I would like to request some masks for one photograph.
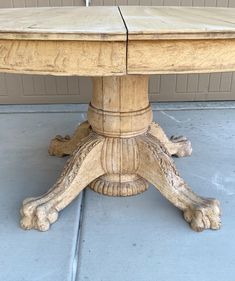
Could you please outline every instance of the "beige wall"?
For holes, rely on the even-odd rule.
[[[61,77],[28,75],[5,74],[0,74],[0,104],[5,104],[44,103],[79,103],[88,102],[90,98],[92,87],[90,79],[82,77]],[[177,75],[156,75],[151,77],[150,82],[150,96],[152,101],[160,100],[161,101],[174,101],[183,100],[187,101],[204,100],[235,100],[235,77],[234,73],[225,73],[221,74],[216,74]],[[115,0],[92,0],[91,5],[147,5],[202,6],[235,7],[235,0]],[[0,0],[0,8],[52,6],[69,6],[73,5],[77,6],[84,5],[84,0]]]

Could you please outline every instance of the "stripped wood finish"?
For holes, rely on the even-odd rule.
[[[220,229],[220,210],[218,201],[197,196],[181,178],[174,165],[170,155],[181,157],[188,156],[192,153],[191,143],[184,137],[176,137],[168,139],[158,124],[152,122],[152,112],[148,100],[148,75],[126,75],[118,77],[108,77],[94,78],[94,90],[88,113],[88,123],[82,124],[71,138],[58,136],[50,143],[49,154],[57,156],[72,155],[57,182],[46,194],[40,197],[27,199],[23,202],[21,212],[22,216],[21,225],[25,230],[34,228],[45,232],[58,218],[58,212],[68,205],[88,184],[95,191],[104,195],[113,196],[131,196],[144,192],[148,187],[148,182],[153,183],[165,197],[183,212],[185,219],[195,231],[201,231],[208,228],[215,229]]]
[[[87,76],[94,76],[121,75],[126,74],[126,46],[125,42],[105,41],[74,41],[36,40],[4,40],[0,40],[0,72],[33,74],[54,75],[61,76],[65,75],[70,76],[74,75]]]
[[[92,89],[91,79],[84,77],[57,77],[38,75],[8,74],[0,73],[0,104],[53,103],[86,103],[90,100]],[[160,75],[152,75],[150,79],[149,96],[151,101],[185,101],[208,100],[235,100],[235,75],[232,73],[213,73],[211,74],[200,74]],[[169,6],[219,7],[225,7],[230,8],[235,7],[235,1],[223,0],[217,1],[213,0],[204,1],[206,0],[156,0],[150,1],[144,0],[140,1],[136,0],[129,1],[125,0],[110,1],[96,0],[92,0],[91,6],[118,5],[136,5]],[[77,6],[84,6],[86,3],[82,0],[15,0],[11,1],[0,1],[0,8],[48,7]]]
[[[235,71],[235,9],[218,8],[172,7],[128,7],[124,6],[120,8],[128,30],[128,64],[127,68],[128,74],[155,74],[188,73],[202,73],[228,71]]]
[[[31,71],[36,73],[57,75],[61,74],[92,75],[94,83],[93,93],[88,112],[88,122],[80,125],[72,137],[64,137],[58,136],[50,143],[49,154],[57,156],[71,155],[60,177],[53,187],[45,194],[36,198],[29,198],[24,201],[21,211],[21,226],[25,229],[37,229],[45,232],[58,218],[58,212],[64,209],[89,183],[93,190],[102,194],[112,196],[129,196],[138,194],[145,191],[148,187],[148,182],[152,183],[167,199],[183,212],[185,219],[195,231],[201,231],[208,228],[215,229],[220,229],[220,209],[218,200],[204,198],[195,194],[180,176],[170,156],[182,157],[191,155],[192,151],[191,143],[184,137],[174,137],[169,140],[158,124],[152,122],[152,112],[148,97],[148,74],[154,70],[178,72],[180,70],[191,72],[199,69],[203,72],[213,69],[225,71],[234,67],[233,49],[235,42],[232,36],[217,38],[207,38],[205,29],[203,38],[193,38],[187,33],[183,39],[182,34],[174,30],[172,39],[161,38],[141,39],[138,33],[138,41],[128,36],[128,25],[122,41],[115,25],[113,31],[111,22],[107,37],[103,40],[104,30],[96,27],[94,19],[94,32],[82,30],[91,13],[91,8],[83,10],[84,16],[80,20],[80,24],[73,29],[73,20],[67,33],[62,29],[55,30],[57,19],[53,17],[47,31],[45,26],[30,16],[30,26],[28,16],[25,17],[26,28],[20,18],[18,27],[14,31],[11,26],[1,31],[0,70],[12,72],[24,72]],[[221,54],[217,54],[217,60],[207,57],[211,61],[205,66],[206,57],[202,61],[201,57],[214,52],[213,45],[215,41],[220,48]],[[136,68],[140,75],[131,75],[131,60],[137,61]],[[138,42],[139,48],[134,56],[130,45],[134,42]],[[120,18],[120,29],[125,23],[125,15],[118,14],[118,8],[116,12]],[[163,45],[156,54],[155,48],[161,44],[167,44],[169,40],[175,43],[171,46]],[[232,55],[229,60],[224,60],[223,55],[229,50]],[[42,9],[42,19],[46,19],[50,12]],[[143,37],[149,32],[143,25],[141,33]],[[146,22],[151,21],[154,15],[150,14],[146,18]],[[191,19],[187,19],[186,25],[192,26]],[[32,33],[28,30],[28,26],[36,28]],[[169,21],[172,25],[172,17],[169,15]],[[164,58],[161,62],[158,53]],[[95,40],[86,40],[89,36]],[[185,9],[181,9],[181,13],[185,13]],[[152,58],[152,65],[148,63]],[[211,12],[216,16],[215,10]],[[109,51],[111,45],[113,49]],[[179,60],[174,61],[175,57]]]
[[[133,7],[129,6],[121,6],[120,9],[126,24],[128,31],[128,38],[130,41],[135,40],[151,40],[168,39],[172,40],[187,39],[185,40],[194,39],[212,39],[235,38],[235,9],[219,8],[214,8],[182,7],[153,7],[137,6]]]
[[[210,40],[206,39],[207,40],[165,40],[129,41],[128,46],[128,74],[164,74],[187,73],[210,73],[223,71],[228,72],[235,70],[235,39],[221,40],[217,39]]]
[[[100,6],[93,9],[82,7],[78,8],[66,7],[64,8],[48,8],[6,9],[0,10],[0,71],[5,72],[35,74],[95,76],[120,75],[126,73],[126,30],[121,16],[117,7],[108,7],[103,10]]]
[[[65,7],[61,8],[55,7],[51,8],[43,7],[44,8],[4,9],[0,9],[0,39],[40,40],[63,40],[98,41],[126,41],[126,30],[124,24],[117,7],[108,7],[104,9],[101,7],[95,7],[91,9],[86,7]]]

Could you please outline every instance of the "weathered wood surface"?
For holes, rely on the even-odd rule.
[[[93,94],[88,112],[88,118],[93,129],[98,133],[110,137],[118,137],[123,138],[140,134],[145,132],[152,119],[152,111],[148,99],[148,76],[132,75],[133,76],[110,77],[101,77],[93,79]]]
[[[235,70],[235,9],[219,8],[171,7],[120,7],[121,12],[128,30],[128,51],[127,70],[128,74],[156,74],[189,73],[227,72]]]
[[[73,75],[88,76],[102,76],[121,75],[126,74],[126,47],[125,42],[105,41],[66,41],[18,40],[0,40],[0,72],[18,73],[52,75],[62,75],[69,76]]]
[[[179,72],[232,70],[235,65],[235,39],[232,35],[220,38],[212,36],[192,38],[182,25],[181,14],[169,16],[168,33],[169,26],[178,25],[185,37],[179,39],[175,36],[172,40],[149,37],[149,24],[154,23],[155,35],[165,20],[158,15],[148,12],[143,22],[133,23],[137,30],[141,26],[139,35],[136,40],[131,37],[131,27],[129,41],[124,27],[125,15],[122,20],[117,8],[100,8],[95,8],[57,8],[17,10],[7,10],[0,15],[0,70],[7,72],[35,73],[61,75],[79,75],[102,76],[94,78],[93,96],[88,111],[88,123],[81,124],[72,137],[58,137],[50,143],[49,154],[61,156],[72,154],[60,177],[53,187],[43,196],[27,199],[23,202],[21,226],[25,229],[34,228],[45,232],[58,218],[58,212],[64,208],[90,183],[93,190],[102,194],[113,196],[126,196],[135,195],[146,190],[149,182],[155,185],[164,196],[184,213],[184,217],[194,230],[201,231],[208,228],[220,229],[220,210],[218,201],[197,196],[181,178],[169,155],[188,156],[192,151],[190,142],[184,137],[168,139],[158,124],[152,123],[152,111],[148,99],[148,75],[125,75],[129,73]],[[183,17],[185,26],[201,26],[195,18],[190,19],[190,12],[187,17]],[[231,28],[232,23],[227,19],[228,30],[222,36]],[[202,28],[197,28],[198,34],[204,32]],[[181,13],[187,11],[182,8]],[[175,29],[172,33],[178,33]]]
[[[128,74],[164,74],[187,73],[192,73],[227,72],[235,70],[235,39],[229,39],[197,40],[163,40],[129,41],[128,46]]]
[[[131,74],[180,73],[201,73],[227,71],[235,71],[235,9],[215,8],[151,7],[120,7],[120,13],[118,7],[79,7],[75,8],[64,7],[66,8],[12,9],[6,9],[0,10],[0,71],[5,72],[39,74],[95,76],[107,76]]]
[[[170,39],[210,39],[235,38],[235,8],[213,8],[181,7],[163,7],[125,6],[121,6],[120,9],[128,30],[128,40],[147,40]]]
[[[62,40],[103,41],[126,41],[126,29],[120,14],[118,7],[47,7],[43,8],[31,8],[9,9],[0,9],[0,39],[43,40]]]
[[[65,7],[61,8],[43,8],[11,9],[4,9],[0,10],[0,72],[17,73],[63,75],[97,76],[118,75],[126,74],[126,30],[119,11],[117,7],[94,7],[90,8],[82,7]]]

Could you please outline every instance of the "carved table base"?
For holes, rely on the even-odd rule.
[[[90,184],[90,188],[99,193],[111,196],[132,196],[146,191],[148,187],[148,182],[136,174],[136,168],[135,166],[132,172],[131,168],[128,174],[120,174],[111,168],[106,168],[106,174],[96,179]],[[71,155],[79,143],[84,137],[88,136],[91,131],[91,127],[87,121],[79,126],[72,137],[68,136],[63,137],[61,136],[56,136],[51,142],[49,149],[49,154],[53,156],[62,157],[62,156]],[[156,123],[152,122],[149,128],[149,134],[157,138],[165,147],[168,154],[179,157],[188,156],[192,153],[191,143],[184,137],[173,137],[169,140],[160,126]],[[121,149],[124,153],[128,152],[126,161],[137,161],[136,156],[139,152],[135,138],[120,139],[116,138],[107,138],[103,147],[104,155],[103,163],[109,150],[112,151],[115,146],[117,149],[117,155],[109,155],[111,159],[106,159],[106,165],[115,165],[120,160],[113,157],[119,157]],[[121,156],[125,158],[125,155]]]
[[[179,175],[171,158],[172,155],[180,157],[191,155],[192,150],[190,142],[184,137],[173,137],[169,140],[158,124],[152,122],[152,114],[148,99],[148,77],[139,75],[134,76],[94,78],[94,91],[88,114],[88,121],[81,124],[71,138],[58,136],[52,140],[49,149],[49,154],[61,157],[67,155],[71,156],[57,182],[47,193],[40,197],[27,199],[23,202],[21,226],[25,229],[34,228],[43,231],[48,230],[51,224],[57,220],[59,211],[65,208],[88,184],[95,191],[105,195],[114,196],[130,196],[144,192],[148,187],[148,182],[154,185],[170,202],[183,211],[184,217],[195,231],[201,231],[208,228],[215,229],[220,229],[220,209],[218,200],[202,198],[194,193]]]

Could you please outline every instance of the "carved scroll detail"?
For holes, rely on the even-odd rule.
[[[56,183],[47,193],[42,196],[34,198],[29,198],[24,201],[21,211],[22,218],[21,223],[22,228],[27,229],[34,228],[43,231],[48,230],[51,224],[57,220],[59,211],[67,206],[90,182],[104,173],[100,162],[102,146],[103,144],[104,138],[93,133],[91,133],[88,137],[83,140],[67,162],[61,175]]]
[[[201,231],[208,228],[215,229],[219,229],[221,224],[219,203],[217,200],[205,198],[199,196],[193,192],[180,176],[166,148],[156,138],[149,134],[138,137],[137,141],[139,146],[140,154],[140,166],[137,173],[144,178],[156,186],[156,187],[162,194],[166,198],[177,207],[183,211],[185,219],[189,222],[192,228],[196,231]]]

